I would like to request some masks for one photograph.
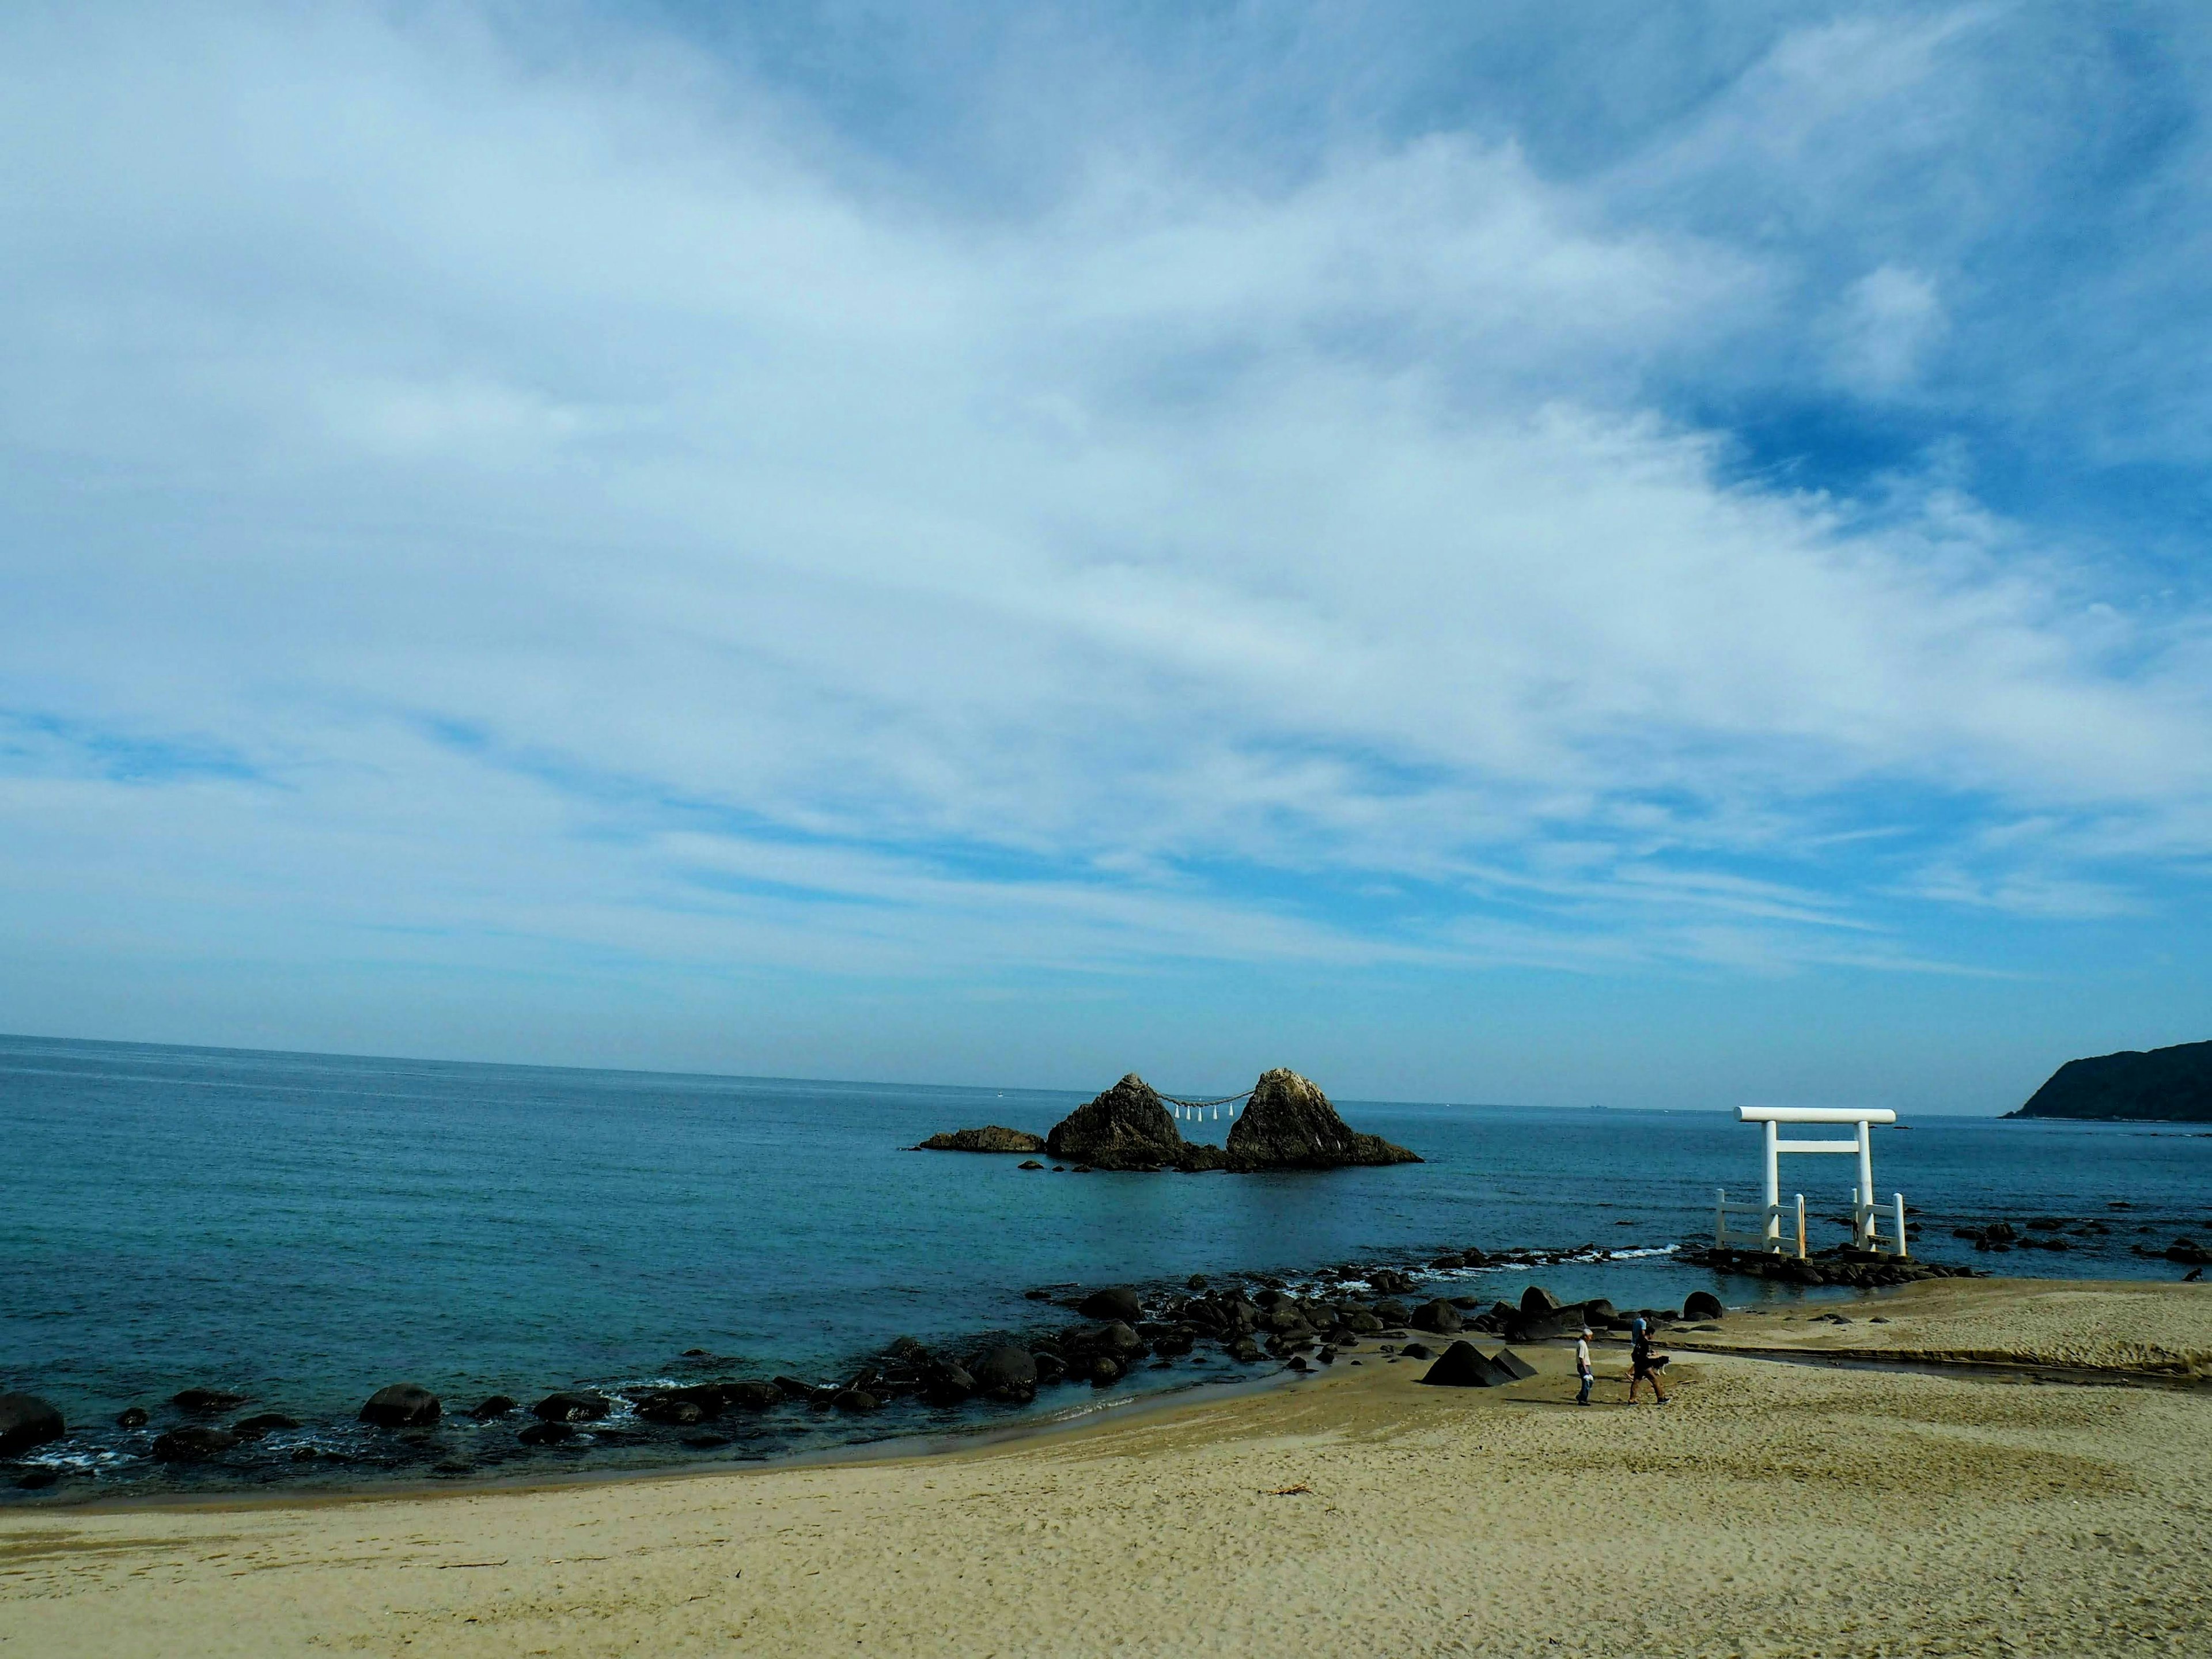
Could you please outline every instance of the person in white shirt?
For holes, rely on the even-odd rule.
[[[1589,1340],[1593,1333],[1590,1328],[1585,1326],[1582,1329],[1577,1343],[1575,1356],[1577,1368],[1580,1382],[1580,1390],[1575,1403],[1585,1407],[1590,1404],[1590,1395],[1595,1379],[1589,1348]]]

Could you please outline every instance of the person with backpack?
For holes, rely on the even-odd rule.
[[[1649,1329],[1645,1320],[1639,1316],[1632,1322],[1632,1361],[1628,1402],[1632,1406],[1637,1402],[1638,1387],[1642,1382],[1649,1380],[1657,1404],[1663,1407],[1668,1401],[1659,1377],[1659,1370],[1666,1363],[1664,1358],[1653,1355]]]

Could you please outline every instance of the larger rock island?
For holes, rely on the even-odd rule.
[[[2068,1061],[2011,1117],[2212,1122],[2212,1042],[2200,1042],[2144,1051],[2128,1051]]]
[[[1294,1072],[1279,1067],[1263,1073],[1230,1130],[1225,1147],[1184,1141],[1163,1097],[1133,1073],[1061,1121],[1046,1138],[1048,1155],[1103,1170],[1255,1172],[1419,1163],[1419,1155],[1371,1134],[1351,1129],[1317,1085]]]

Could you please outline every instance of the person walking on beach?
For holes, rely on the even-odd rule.
[[[1659,1378],[1659,1368],[1665,1362],[1654,1358],[1647,1322],[1640,1316],[1632,1321],[1632,1364],[1628,1404],[1637,1404],[1638,1385],[1644,1381],[1649,1380],[1657,1404],[1663,1406],[1668,1401]]]
[[[1575,1402],[1577,1406],[1588,1407],[1590,1403],[1590,1395],[1595,1379],[1589,1344],[1593,1333],[1589,1327],[1584,1325],[1577,1341],[1575,1358],[1581,1387]]]

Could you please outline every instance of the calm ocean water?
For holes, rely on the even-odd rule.
[[[43,1494],[0,1486],[0,1501],[37,1502],[162,1486],[421,1477],[434,1460],[492,1472],[524,1455],[595,1467],[781,1454],[862,1436],[951,1428],[984,1417],[912,1407],[858,1421],[780,1413],[710,1452],[649,1437],[529,1455],[513,1445],[514,1426],[451,1423],[406,1448],[350,1425],[362,1400],[386,1381],[419,1381],[458,1408],[484,1395],[684,1378],[686,1349],[732,1357],[731,1373],[831,1377],[902,1333],[934,1342],[1047,1323],[1024,1288],[1306,1269],[1344,1261],[1408,1262],[1443,1248],[1599,1245],[1626,1258],[1474,1273],[1468,1293],[1514,1298],[1534,1276],[1565,1297],[1606,1295],[1622,1306],[1672,1305],[1713,1278],[1657,1252],[1709,1233],[1712,1188],[1754,1195],[1758,1137],[1726,1112],[1574,1111],[1339,1102],[1351,1121],[1422,1152],[1420,1166],[1275,1176],[1059,1175],[1018,1170],[1016,1159],[902,1151],[930,1132],[993,1121],[1042,1132],[1085,1095],[502,1066],[0,1037],[0,1138],[9,1160],[0,1248],[0,1388],[40,1393],[63,1407],[73,1435],[30,1460],[69,1477]],[[1920,1210],[1916,1253],[2033,1274],[2176,1276],[2128,1248],[2212,1229],[2212,1136],[2182,1127],[2019,1123],[1929,1116],[1877,1136],[1876,1181]],[[188,1385],[223,1386],[303,1422],[218,1468],[181,1473],[147,1460],[151,1432],[111,1426],[123,1407],[160,1404]],[[2114,1231],[2073,1253],[1978,1256],[1948,1235],[1953,1224],[2044,1214],[2099,1216]],[[1795,1161],[1814,1215],[1840,1216],[1853,1166],[1844,1158]],[[1078,1390],[1046,1390],[1035,1411],[1067,1408]],[[1735,1279],[1715,1286],[1732,1303],[1762,1292]],[[1189,1368],[1142,1381],[1190,1383]]]

